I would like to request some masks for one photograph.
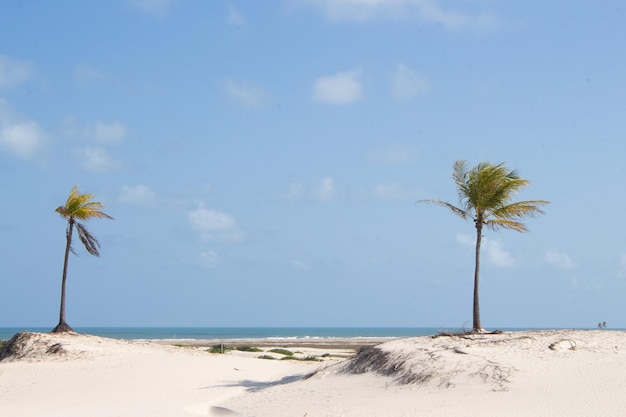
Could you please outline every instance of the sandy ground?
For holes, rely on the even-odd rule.
[[[346,346],[288,347],[297,357],[316,356],[321,362],[259,359],[259,355],[284,356],[268,352],[270,345],[258,353],[231,351],[225,354],[211,354],[199,346],[175,346],[144,342],[129,342],[89,336],[34,334],[25,339],[16,353],[0,362],[0,416],[121,417],[125,416],[176,417],[192,416],[303,417],[326,417],[509,416],[626,416],[626,332],[557,330],[449,337],[419,337],[386,342],[346,360],[355,351]]]

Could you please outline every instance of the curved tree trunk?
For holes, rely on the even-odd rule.
[[[70,218],[66,232],[66,246],[62,279],[61,297],[60,308],[59,322],[57,326],[52,330],[53,333],[70,332],[75,331],[66,323],[65,310],[66,288],[66,281],[69,257],[69,254],[71,250],[71,244],[74,222],[72,218]]]
[[[477,232],[476,239],[475,265],[474,282],[473,307],[473,323],[472,332],[480,333],[484,331],[481,324],[480,314],[479,293],[479,282],[480,260],[480,255],[482,236],[482,225],[483,227],[482,219],[478,218],[476,222],[476,228]]]

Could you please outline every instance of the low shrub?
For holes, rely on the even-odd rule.
[[[365,352],[374,346],[370,345],[366,345],[364,346],[360,346],[358,350],[357,351],[357,355]]]
[[[248,352],[263,352],[263,350],[259,348],[255,347],[247,346],[241,346],[236,348],[237,351]]]
[[[284,349],[276,348],[278,349],[273,349],[268,351],[272,353],[281,354],[287,356],[293,356],[294,354],[294,353],[288,350]]]
[[[287,360],[306,361],[321,361],[321,359],[311,355],[304,357],[289,356],[285,356],[280,360]]]
[[[268,355],[262,355],[257,358],[261,359],[274,360],[277,358],[272,357],[274,356]]]
[[[207,352],[212,353],[223,354],[230,350],[234,349],[232,348],[230,348],[223,344],[219,344],[211,347],[207,350]]]

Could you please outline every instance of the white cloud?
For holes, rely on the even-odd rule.
[[[414,162],[418,156],[418,151],[414,146],[405,143],[395,142],[386,148],[369,150],[366,154],[367,157],[375,162],[394,165],[399,164],[408,164]]]
[[[482,255],[486,256],[486,260],[492,265],[502,268],[511,268],[516,266],[517,262],[510,253],[505,250],[499,240],[493,240],[483,237],[481,244]],[[457,242],[469,249],[475,250],[475,245],[476,243],[475,238],[465,234],[458,234],[456,237]]]
[[[22,120],[13,110],[6,100],[0,98],[0,148],[23,159],[31,159],[45,149],[46,141],[47,136],[41,127],[34,121]]]
[[[228,9],[228,13],[227,22],[231,25],[242,28],[246,26],[246,18],[229,2]]]
[[[457,234],[456,237],[456,241],[463,246],[471,249],[475,248],[475,239],[470,236],[466,234]]]
[[[441,25],[449,29],[472,28],[491,28],[498,24],[497,18],[491,14],[483,12],[476,14],[472,14],[447,10],[441,7],[438,0],[405,0],[405,3],[414,5],[416,13],[425,20]]]
[[[0,88],[9,88],[14,87],[24,82],[31,76],[33,71],[32,64],[27,61],[16,60],[0,54]]]
[[[333,178],[329,177],[324,177],[319,183],[316,187],[314,191],[314,195],[317,200],[323,202],[327,202],[332,200],[334,196],[335,192],[335,186]]]
[[[351,104],[360,101],[364,99],[363,89],[359,79],[361,75],[361,70],[354,70],[318,78],[314,83],[312,96],[314,101],[333,104]]]
[[[198,233],[201,239],[207,241],[216,241],[237,242],[242,240],[244,235],[236,221],[230,214],[213,209],[209,209],[199,206],[198,208],[188,213],[187,218],[190,225],[193,230]]]
[[[108,147],[123,141],[127,133],[127,129],[125,125],[119,121],[109,122],[96,121],[93,124],[82,127],[76,125],[73,119],[69,118],[65,122],[65,136],[71,138],[75,138],[93,143],[79,148],[73,149],[72,153],[80,162],[84,170],[94,173],[104,173],[116,170],[122,166],[121,162],[112,157],[109,151]]]
[[[155,202],[156,198],[155,193],[148,187],[144,185],[140,184],[135,186],[122,186],[118,199],[120,203],[132,205],[151,205]]]
[[[171,7],[175,2],[177,0],[128,0],[130,5],[135,8],[157,17],[162,18],[168,14]]]
[[[449,29],[472,28],[487,28],[492,27],[498,23],[497,18],[491,14],[483,12],[471,13],[456,11],[442,7],[439,0],[302,0],[303,3],[308,4],[321,11],[327,18],[335,20],[367,21],[379,18],[411,19],[416,18],[437,24]]]
[[[398,64],[397,68],[392,77],[391,90],[393,96],[396,100],[405,101],[412,99],[425,92],[429,89],[429,84],[428,80],[402,64]]]
[[[228,80],[225,85],[225,89],[228,96],[232,101],[243,107],[252,108],[256,108],[261,107],[269,103],[269,94],[265,88],[238,81]]]
[[[74,156],[79,160],[86,171],[94,173],[104,173],[112,171],[116,169],[120,166],[120,163],[112,158],[107,150],[101,147],[87,146],[82,148],[73,150]]]
[[[318,9],[330,19],[339,20],[368,20],[374,17],[382,11],[389,13],[396,14],[403,2],[384,0],[303,0],[303,3],[307,3]]]
[[[576,264],[574,260],[566,253],[553,249],[546,252],[544,256],[545,262],[557,268],[562,269],[570,269],[575,268]]]
[[[22,122],[0,127],[0,147],[5,149],[23,159],[31,159],[44,147],[44,133],[37,123],[32,122]]]
[[[489,261],[495,266],[502,268],[511,268],[516,266],[517,262],[509,252],[505,251],[500,241],[483,238],[483,242]]]

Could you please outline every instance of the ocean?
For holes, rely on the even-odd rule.
[[[424,336],[433,335],[442,330],[438,328],[378,327],[73,327],[77,332],[81,333],[110,338],[134,340],[166,339],[199,340],[207,339],[216,340],[249,339],[265,338],[278,339],[318,339],[341,338],[378,337],[386,338]],[[0,340],[8,340],[15,334],[22,331],[41,332],[49,332],[52,327],[8,327],[0,328]]]

